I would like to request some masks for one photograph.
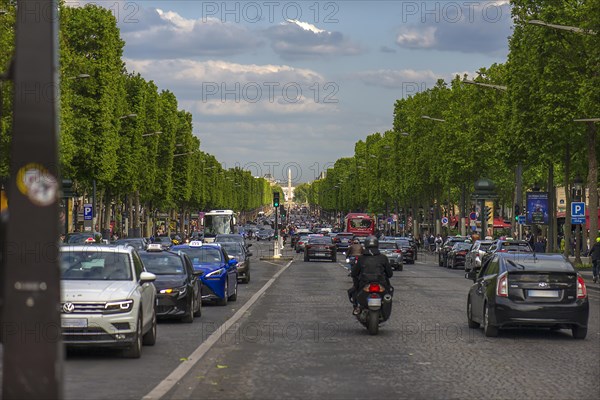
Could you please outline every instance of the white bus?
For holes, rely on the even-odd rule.
[[[236,216],[233,210],[212,210],[204,214],[204,223],[203,242],[207,243],[214,242],[215,238],[217,234],[235,234]]]

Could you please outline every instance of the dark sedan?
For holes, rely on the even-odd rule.
[[[439,252],[438,259],[439,266],[447,267],[448,258],[447,257],[448,253],[456,243],[465,242],[466,238],[459,236],[452,237],[448,237],[441,247]]]
[[[328,259],[333,262],[337,262],[337,249],[331,238],[327,236],[310,236],[304,250],[304,261],[307,262],[314,258],[321,259]]]
[[[198,276],[201,272],[195,272],[192,264],[187,255],[164,251],[156,245],[149,246],[148,251],[138,253],[146,269],[156,275],[155,285],[157,292],[157,301],[156,312],[157,318],[177,318],[190,323],[197,317],[201,317],[201,282]]]
[[[495,253],[478,272],[474,271],[469,272],[464,276],[475,281],[469,291],[467,302],[467,317],[469,327],[473,329],[483,326],[485,336],[496,337],[501,328],[526,326],[533,327],[544,327],[554,329],[571,329],[574,338],[582,339],[586,338],[588,327],[589,305],[585,282],[572,265],[560,254]]]
[[[448,268],[454,269],[459,266],[464,266],[465,264],[466,255],[472,246],[472,244],[467,242],[457,242],[448,253],[447,258],[448,259],[447,264]]]
[[[343,232],[341,233],[336,234],[333,240],[336,245],[338,251],[347,251],[351,245],[354,234],[350,233]]]
[[[394,238],[399,248],[402,250],[403,262],[409,264],[414,264],[417,256],[416,255],[417,252],[415,248],[408,239],[398,238]]]
[[[114,242],[115,245],[128,245],[134,247],[137,251],[141,251],[145,250],[148,244],[144,238],[122,238],[124,239],[119,239]]]
[[[253,254],[247,249],[248,248],[237,242],[220,242],[221,246],[226,252],[230,258],[234,258],[238,261],[237,268],[238,274],[238,278],[241,282],[246,283],[250,283],[250,258]]]
[[[274,230],[270,229],[260,229],[255,235],[257,240],[267,240],[271,241],[274,236]]]

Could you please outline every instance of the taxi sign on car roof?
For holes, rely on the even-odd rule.
[[[161,244],[157,243],[151,243],[150,245],[149,243],[146,249],[148,252],[157,251],[162,251],[163,249]]]
[[[189,246],[192,247],[201,247],[203,245],[202,241],[191,241],[190,243],[189,241]]]

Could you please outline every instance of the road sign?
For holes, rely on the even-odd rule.
[[[442,216],[441,221],[443,225],[447,225],[449,221],[447,217],[443,217]]]
[[[93,209],[91,204],[84,204],[84,221],[91,221],[93,217]]]
[[[585,212],[585,203],[583,202],[572,202],[571,205],[571,224],[584,224],[586,223]]]
[[[525,216],[521,215],[519,216],[518,217],[518,224],[524,225],[525,223]]]
[[[477,214],[476,212],[471,212],[469,215],[470,220],[473,220],[474,221],[478,219]]]

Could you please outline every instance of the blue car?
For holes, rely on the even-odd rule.
[[[193,241],[188,244],[172,246],[171,251],[175,252],[180,251],[186,253],[191,260],[195,270],[202,272],[201,278],[202,284],[202,301],[214,300],[217,304],[222,306],[227,305],[228,301],[233,301],[237,300],[238,277],[237,264],[237,260],[229,256],[220,244],[204,244],[198,241]]]

